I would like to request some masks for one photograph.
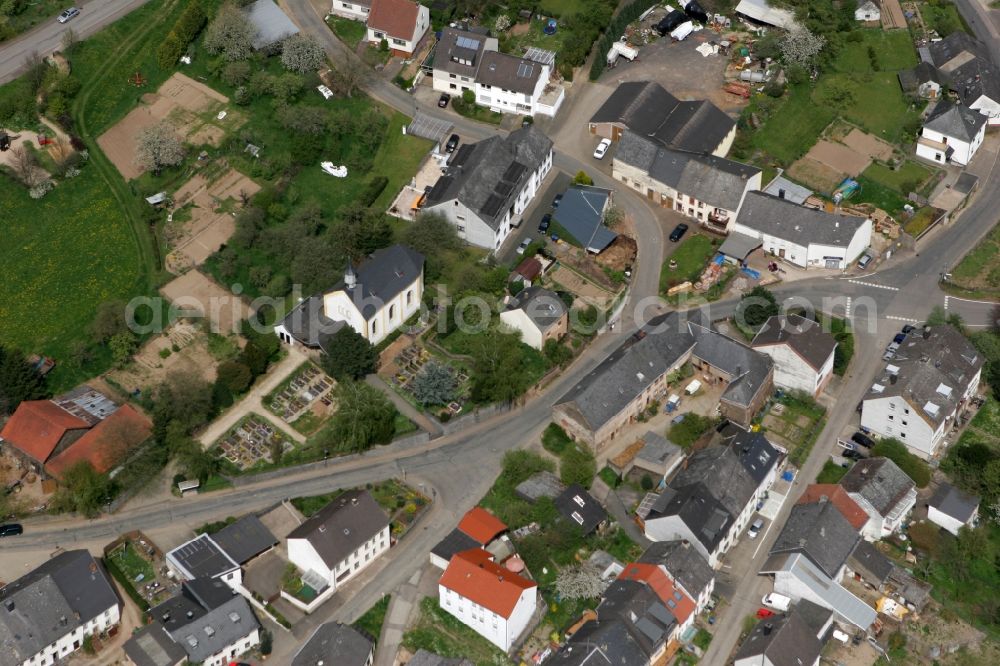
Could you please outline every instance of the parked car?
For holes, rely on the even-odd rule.
[[[608,149],[611,145],[611,140],[604,137],[599,143],[594,151],[593,155],[597,160],[603,159]]]
[[[546,233],[551,223],[552,214],[546,213],[542,218],[539,224],[538,229],[539,233]]]
[[[888,350],[883,354],[882,359],[886,361],[890,361],[894,359],[895,357],[895,352],[892,350]]]
[[[66,23],[80,14],[80,10],[75,7],[70,7],[61,13],[58,18],[58,22],[62,24]]]
[[[555,196],[551,204],[552,208],[558,208],[559,204],[560,204],[562,199],[563,199],[563,194],[560,193]]]
[[[860,269],[864,269],[871,263],[873,259],[871,255],[866,253],[862,255],[859,259],[856,266]]]
[[[446,144],[445,149],[447,153],[453,153],[458,146],[460,142],[460,137],[456,134],[452,134],[448,140]]]
[[[748,539],[755,539],[763,528],[764,526],[764,521],[761,517],[755,520],[754,520],[748,529],[747,533]]]
[[[23,534],[23,527],[21,524],[14,523],[10,524],[7,524],[0,526],[0,537],[14,536]]]
[[[766,607],[783,612],[787,611],[790,607],[791,603],[791,599],[789,597],[773,592],[764,596],[761,603]]]
[[[895,354],[898,350],[900,346],[900,342],[893,341],[888,345],[887,350]]]
[[[841,454],[844,458],[852,460],[862,460],[865,456],[857,450],[848,449]]]
[[[913,325],[908,324],[903,326],[901,330],[902,333],[907,335],[914,331],[916,327]]]
[[[524,239],[519,245],[516,251],[517,255],[523,255],[528,247],[532,244],[530,239]]]
[[[669,240],[672,242],[678,242],[685,234],[689,227],[686,223],[679,223],[673,230],[669,236]]]
[[[441,108],[446,108],[451,100],[451,95],[447,93],[442,93],[438,101],[438,106]]]
[[[854,434],[851,439],[854,442],[869,449],[873,447],[875,444],[874,440],[865,434],[859,431]]]
[[[907,336],[905,333],[898,333],[893,337],[893,342],[900,345],[904,342]]]
[[[766,619],[774,616],[775,614],[774,612],[768,609],[764,608],[759,608],[756,612],[756,617],[759,619]]]

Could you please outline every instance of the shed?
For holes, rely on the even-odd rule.
[[[942,483],[928,502],[928,520],[956,535],[962,527],[968,526],[972,527],[977,522],[980,499],[959,489],[948,483]]]
[[[683,449],[662,436],[651,431],[646,433],[642,439],[643,445],[634,458],[630,467],[626,470],[626,474],[632,477],[638,476],[640,481],[642,476],[649,474],[656,484],[662,485],[668,476],[674,472],[680,465],[684,458],[684,453]]]
[[[762,246],[762,240],[748,235],[737,232],[732,232],[726,238],[720,247],[719,252],[729,260],[736,263],[744,263],[751,252],[758,249]]]

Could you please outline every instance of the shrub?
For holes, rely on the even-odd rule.
[[[560,456],[572,441],[565,431],[560,426],[555,423],[550,423],[543,432],[542,437],[542,442],[543,448],[554,455]]]
[[[563,452],[560,462],[560,479],[565,485],[579,484],[585,488],[589,488],[597,471],[595,458],[590,452],[576,445],[571,445]]]
[[[176,65],[184,51],[185,47],[173,32],[170,32],[157,49],[157,62],[161,69],[169,69]]]
[[[368,183],[363,191],[359,202],[362,207],[371,207],[388,185],[388,178],[379,174]]]
[[[880,440],[872,449],[870,454],[874,457],[881,456],[890,459],[905,473],[912,479],[918,488],[925,488],[931,480],[931,469],[919,458],[908,451],[903,443],[896,439],[889,438]]]
[[[654,486],[652,478],[647,474],[645,474],[641,477],[640,486],[644,491],[650,491]]]

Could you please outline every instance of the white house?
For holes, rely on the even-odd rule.
[[[927,119],[924,123],[916,147],[916,156],[941,164],[948,162],[964,166],[968,164],[984,141],[988,118],[982,114],[963,106],[942,102]]]
[[[175,642],[185,650],[189,663],[196,663],[205,666],[225,666],[238,657],[248,652],[260,644],[260,626],[247,601],[243,596],[235,595],[222,604],[168,632]]]
[[[473,144],[465,144],[454,154],[445,174],[440,177],[426,198],[425,211],[444,215],[456,229],[460,238],[474,245],[494,251],[498,250],[521,218],[551,169],[553,160],[552,141],[532,124],[512,132],[507,137],[493,136]]]
[[[436,46],[432,72],[432,85],[434,90],[458,95],[467,90],[475,92],[476,77],[485,52],[498,50],[498,40],[484,33],[447,27],[442,32]]]
[[[401,244],[375,251],[359,268],[348,264],[343,280],[327,292],[311,296],[301,301],[274,329],[282,343],[325,351],[330,338],[346,324],[375,346],[394,331],[419,310],[424,288],[423,276],[424,256],[412,249]]]
[[[819,666],[823,645],[797,611],[793,610],[787,614],[764,619],[756,624],[741,644],[735,656],[734,666],[782,666],[793,663],[797,666]]]
[[[506,653],[529,625],[537,603],[537,584],[496,564],[489,553],[481,549],[473,549],[454,555],[439,582],[439,606]]]
[[[878,4],[875,0],[857,0],[857,6],[854,13],[856,21],[868,23],[875,23],[881,20],[880,8]]]
[[[85,550],[71,550],[60,553],[38,567],[0,588],[0,646],[3,650],[2,662],[14,666],[44,666],[65,661],[70,654],[80,649],[86,637],[103,634],[119,624],[121,607],[116,593],[102,566]]]
[[[366,21],[370,12],[372,0],[332,0],[331,10],[331,14],[353,20]]]
[[[991,126],[1000,125],[1000,80],[989,52],[985,45],[963,31],[957,31],[938,41],[930,43],[927,48],[930,59],[961,104],[986,116]]]
[[[960,413],[964,412],[978,388],[984,360],[971,343],[956,329],[950,326],[935,326],[910,334],[900,346],[878,380],[873,383],[862,402],[861,425],[882,436],[897,438],[913,453],[925,459],[936,457],[944,437]]]
[[[761,240],[765,252],[804,268],[846,269],[871,244],[872,220],[863,218],[829,213],[804,207],[764,193],[751,191],[747,194],[731,231]]]
[[[520,333],[522,342],[535,349],[542,350],[548,340],[559,340],[568,331],[568,309],[556,293],[539,287],[527,287],[517,294],[500,314],[500,320],[511,329]]]
[[[394,56],[405,58],[412,56],[421,40],[428,31],[430,25],[429,8],[409,0],[371,0],[367,21],[366,41],[378,46],[384,38],[388,43],[390,51]]]
[[[797,315],[777,315],[772,317],[761,327],[751,344],[752,348],[771,357],[774,362],[774,383],[781,388],[803,391],[815,397],[819,395],[833,374],[834,359],[837,342],[831,334],[822,330],[821,324]]]
[[[974,528],[978,521],[979,498],[964,492],[948,483],[943,482],[928,503],[928,520],[942,527],[957,536],[962,527]]]
[[[234,590],[238,590],[242,584],[242,568],[207,534],[202,534],[168,552],[165,557],[169,571],[181,581],[189,581],[200,578],[218,579]]]
[[[914,481],[889,458],[875,457],[858,461],[839,482],[841,486],[855,502],[870,518],[861,530],[862,537],[870,541],[876,541],[886,537],[897,531],[906,517],[916,504],[917,494]]]
[[[498,112],[526,115],[538,115],[555,116],[564,98],[564,91],[561,86],[554,86],[550,82],[554,56],[547,62],[540,62],[524,57],[518,57],[495,51],[485,51],[482,57],[476,77],[475,88],[477,104]]]
[[[613,177],[638,191],[642,196],[695,220],[710,230],[720,233],[728,232],[739,212],[747,192],[761,189],[761,169],[713,155],[704,155],[663,148],[651,140],[630,130],[621,133],[620,143],[612,163]]]
[[[342,494],[313,516],[293,530],[287,537],[288,560],[301,571],[303,583],[312,586],[321,597],[328,587],[332,592],[367,568],[390,547],[389,518],[367,490],[352,490]]]

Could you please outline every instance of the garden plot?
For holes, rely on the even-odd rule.
[[[242,473],[254,468],[279,462],[282,455],[294,446],[287,436],[261,415],[251,414],[236,425],[225,435],[217,441],[213,449],[219,457],[227,461]]]
[[[604,309],[612,302],[614,295],[609,291],[586,279],[572,270],[560,265],[547,276],[549,280],[556,283],[575,295],[586,304],[595,306],[599,309]]]
[[[436,356],[417,342],[405,347],[387,364],[382,369],[379,374],[397,390],[403,392],[413,401],[409,386],[429,361],[434,360],[450,368],[453,372],[457,395],[464,395],[470,378],[468,374],[460,369],[456,369],[447,359]],[[463,408],[464,398],[459,398],[445,406],[453,414],[459,413]]]
[[[320,369],[311,363],[304,363],[285,384],[281,386],[265,399],[265,404],[271,412],[290,423],[311,411],[319,417],[324,415],[333,405],[332,392],[337,383]]]
[[[210,383],[215,380],[217,361],[209,351],[207,335],[196,325],[185,321],[178,321],[169,327],[161,334],[150,339],[135,355],[132,362],[124,368],[111,370],[107,376],[112,383],[128,393],[150,389],[162,383],[169,374],[176,372],[198,376]]]
[[[845,178],[859,176],[875,161],[889,161],[895,152],[893,146],[886,142],[845,122],[836,121],[824,130],[825,138],[821,138],[801,159],[792,164],[788,172],[792,178],[822,193],[831,194]]]
[[[249,316],[249,308],[242,299],[225,289],[197,270],[191,270],[163,286],[160,291],[175,307],[184,309],[208,319],[211,330],[225,335],[231,333],[238,334],[240,330],[240,323]]]
[[[134,163],[139,131],[163,121],[169,122],[187,142],[196,145],[208,144],[218,147],[226,132],[239,126],[245,120],[242,114],[228,112],[221,120],[217,116],[229,102],[226,96],[180,73],[175,73],[160,88],[157,92],[144,94],[139,105],[98,138],[98,144],[127,181],[140,176],[143,170]]]
[[[230,201],[240,205],[260,190],[260,186],[248,177],[233,169],[228,169],[211,182],[204,174],[197,174],[181,187],[174,195],[175,208],[165,231],[166,240],[173,249],[166,257],[166,268],[175,274],[179,274],[192,267],[200,264],[224,245],[235,230],[234,214],[226,210]],[[177,213],[183,210],[183,215]]]

